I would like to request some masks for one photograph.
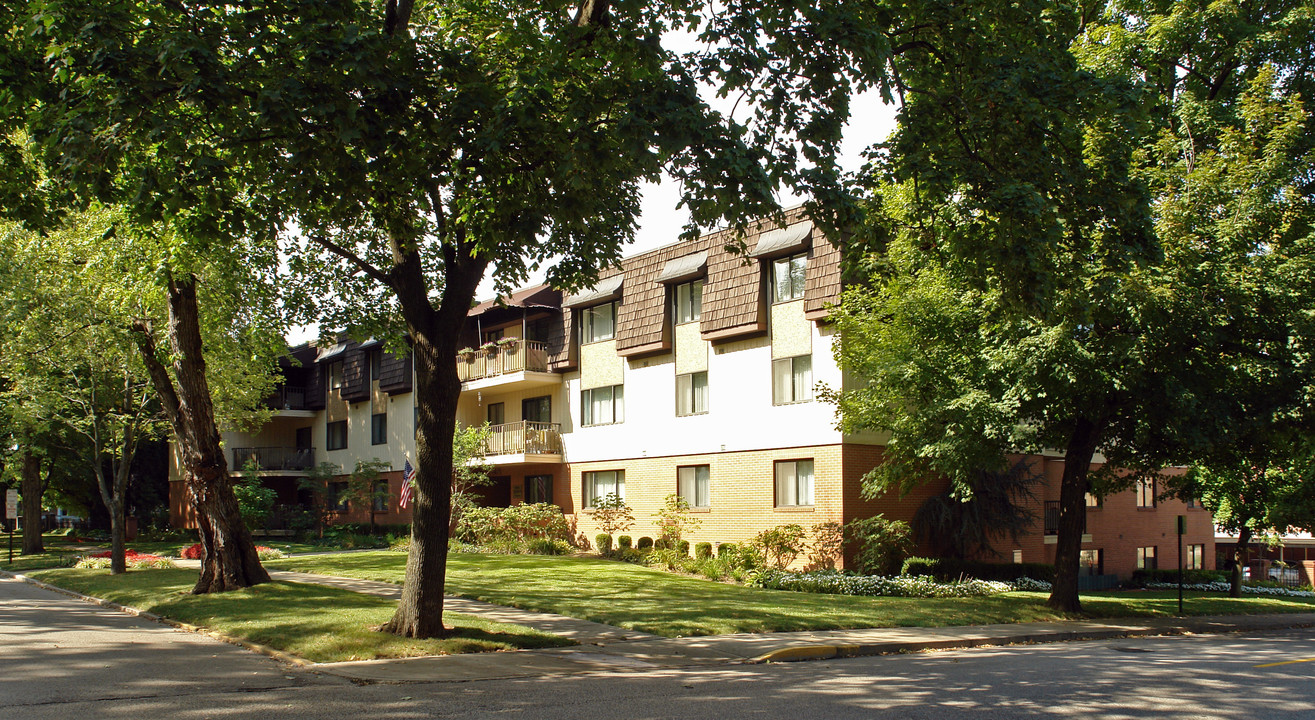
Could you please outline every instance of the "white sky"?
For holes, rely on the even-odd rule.
[[[680,187],[673,179],[665,177],[660,183],[645,183],[642,189],[641,214],[635,239],[623,252],[627,256],[638,254],[676,241],[689,215],[684,209],[675,209],[680,199]],[[840,160],[843,170],[851,172],[860,169],[863,163],[862,152],[875,143],[885,140],[894,128],[896,107],[882,104],[878,93],[870,92],[855,97],[851,103],[852,115],[844,130]],[[300,327],[290,330],[288,340],[293,345],[316,338],[318,331],[315,326]],[[724,112],[730,112],[733,99],[716,99],[710,91],[704,97],[713,107]],[[487,277],[477,290],[476,299],[489,299],[494,293],[492,279]],[[784,208],[801,203],[805,199],[783,191],[778,199]],[[530,278],[529,285],[543,281],[541,272]],[[742,109],[739,114],[743,115],[748,113]]]

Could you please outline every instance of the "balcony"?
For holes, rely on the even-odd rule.
[[[308,391],[306,387],[291,385],[280,385],[272,394],[265,399],[265,405],[273,409],[275,416],[292,417],[314,417],[315,412],[307,408]]]
[[[1046,501],[1044,505],[1043,530],[1046,544],[1054,544],[1057,540],[1060,523],[1060,501]],[[1087,542],[1091,541],[1091,536],[1087,531],[1087,515],[1085,511],[1083,517],[1082,541]]]
[[[502,465],[537,462],[561,463],[563,448],[559,423],[521,421],[491,426],[489,439],[486,448],[486,462],[493,465]]]
[[[280,474],[305,474],[315,466],[314,448],[276,447],[233,448],[233,463],[229,470],[233,474],[240,474],[251,461],[255,462],[257,471],[263,474],[273,475]]]
[[[456,359],[459,379],[463,382],[463,390],[481,390],[495,387],[504,390],[514,390],[560,384],[561,376],[548,371],[548,348],[545,342],[518,340],[514,343],[498,345],[488,350],[482,349],[458,355]]]

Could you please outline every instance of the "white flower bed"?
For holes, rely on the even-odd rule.
[[[1255,586],[1243,584],[1242,592],[1263,595],[1294,597],[1315,597],[1315,592],[1278,587]],[[1184,584],[1183,588],[1187,590],[1211,592],[1229,592],[1230,584],[1226,582],[1205,583]],[[1154,582],[1148,582],[1144,586],[1149,589],[1166,589],[1170,590],[1179,588],[1178,583]]]
[[[1028,577],[1019,577],[1011,583],[1015,590],[1024,591],[1041,591],[1048,592],[1053,589],[1052,583]]]
[[[750,585],[763,588],[827,594],[936,598],[988,596],[1012,591],[1013,587],[1008,583],[972,579],[963,581],[940,583],[927,576],[898,576],[894,577],[849,575],[833,571],[794,573],[777,570],[761,570],[750,579]]]

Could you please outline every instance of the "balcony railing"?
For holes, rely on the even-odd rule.
[[[540,372],[547,372],[548,349],[546,342],[519,340],[515,343],[497,346],[490,351],[480,349],[472,353],[458,354],[457,358],[458,372],[461,381],[478,380],[526,370]]]
[[[266,405],[275,410],[306,410],[307,391],[305,387],[284,385],[276,389],[265,401]]]
[[[486,455],[529,454],[562,454],[562,442],[559,423],[522,421],[491,426],[486,451]]]
[[[239,472],[245,469],[249,461],[254,460],[258,470],[271,471],[307,471],[315,467],[314,448],[274,447],[255,447],[251,448],[233,448],[233,464],[230,471]]]
[[[1057,535],[1060,523],[1060,502],[1056,501],[1046,501],[1044,504],[1044,535]],[[1086,512],[1083,513],[1083,522],[1082,533],[1086,534],[1087,524]]]

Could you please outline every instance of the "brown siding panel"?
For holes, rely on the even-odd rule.
[[[622,303],[619,312],[617,334],[617,353],[623,357],[671,350],[671,337],[667,315],[666,286],[655,281],[668,259],[675,257],[674,248],[678,247],[682,255],[696,250],[690,246],[682,244],[641,255],[624,262],[625,278]]]
[[[573,340],[574,335],[573,322],[574,313],[571,309],[563,308],[557,322],[552,323],[549,338],[549,368],[554,371],[563,372],[575,369],[578,364],[576,344]]]
[[[824,238],[818,230],[814,230],[812,249],[806,270],[805,287],[805,315],[810,319],[819,319],[827,316],[825,305],[838,302],[841,286],[840,249]]]
[[[370,384],[368,376],[368,366],[366,360],[366,352],[360,350],[358,343],[351,343],[348,350],[343,354],[343,379],[342,398],[349,402],[361,402],[370,398]]]
[[[385,352],[381,360],[380,383],[380,389],[391,395],[404,394],[412,391],[412,360],[409,353],[401,357]]]

